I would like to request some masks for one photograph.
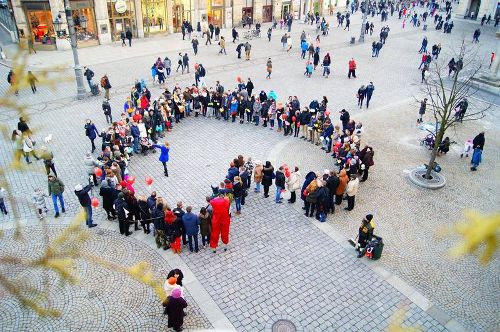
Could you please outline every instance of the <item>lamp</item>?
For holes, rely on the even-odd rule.
[[[80,17],[80,25],[82,29],[83,27],[84,31],[87,27],[88,20],[87,20],[86,16],[82,15]]]
[[[57,17],[56,18],[53,23],[55,31],[59,34],[61,30],[62,22],[60,19],[60,15]]]

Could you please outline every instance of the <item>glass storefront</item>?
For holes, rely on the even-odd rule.
[[[194,6],[192,2],[194,0],[175,0],[173,3],[172,17],[174,32],[180,32],[182,26],[183,20],[185,20],[192,23],[192,19]],[[192,27],[195,28],[197,27]]]
[[[242,17],[243,22],[244,20],[250,18],[248,19],[253,20],[253,0],[243,0]]]
[[[145,35],[152,33],[164,32],[168,29],[167,20],[167,7],[166,0],[142,0],[141,7],[142,5],[142,13],[143,27]]]
[[[72,10],[72,14],[75,25],[76,34],[79,47],[82,46],[86,46],[97,45],[98,41],[97,28],[93,6],[93,1],[89,0],[77,0],[75,1],[71,0],[70,5]]]
[[[29,31],[25,33],[27,38],[32,38],[35,46],[40,45],[51,45],[55,50],[55,42],[56,36],[53,25],[53,20],[50,8],[49,2],[39,2],[35,3],[23,3],[23,6],[27,21]]]
[[[125,33],[128,29],[131,31],[134,37],[137,37],[137,31],[135,19],[135,10],[134,1],[126,0],[108,0],[107,4],[108,6],[108,12],[110,23],[112,40],[115,41],[120,40],[120,34],[123,30]]]
[[[207,10],[208,16],[208,22],[210,25],[210,23],[216,26],[223,27],[224,0],[207,0],[208,2],[208,6]]]

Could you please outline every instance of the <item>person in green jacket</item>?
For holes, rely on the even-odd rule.
[[[63,196],[64,188],[65,188],[64,184],[60,179],[55,176],[51,174],[48,177],[48,191],[51,196],[53,202],[55,214],[55,218],[58,218],[60,214],[59,213],[59,209],[57,203],[57,202],[58,197],[61,205],[62,212],[65,213],[65,209]]]

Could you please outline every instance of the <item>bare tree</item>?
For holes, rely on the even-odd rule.
[[[434,144],[426,171],[425,179],[431,179],[431,172],[434,167],[434,163],[439,150],[439,146],[445,136],[446,130],[460,122],[482,119],[486,114],[486,111],[489,107],[462,114],[458,113],[463,101],[477,92],[477,86],[472,83],[473,78],[481,71],[481,65],[477,60],[476,52],[466,45],[463,39],[454,66],[446,65],[442,60],[432,62],[429,69],[429,74],[423,86],[424,93],[424,97],[428,99],[430,108],[436,122],[436,132],[431,132],[435,138]]]

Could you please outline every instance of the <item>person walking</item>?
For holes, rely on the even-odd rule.
[[[27,79],[30,85],[31,89],[33,93],[34,94],[35,94],[37,90],[36,85],[36,83],[38,80],[31,71],[28,71],[28,74]]]
[[[55,167],[54,160],[53,162],[54,157],[52,151],[49,150],[46,146],[42,146],[40,149],[40,153],[39,158],[43,160],[47,176],[50,174],[50,170],[52,170],[52,171],[57,178],[57,173]]]
[[[97,224],[93,223],[92,216],[92,210],[91,199],[89,193],[92,187],[91,185],[88,185],[84,187],[80,184],[75,185],[75,190],[74,192],[78,199],[85,212],[86,220],[87,227],[90,228],[97,226]]]
[[[189,72],[189,58],[187,54],[186,52],[182,58],[182,72],[183,74],[185,69],[186,69],[188,74]]]
[[[423,53],[427,53],[427,47],[428,41],[426,36],[425,35],[422,41],[421,46],[421,47],[418,53],[420,54]]]
[[[126,33],[122,30],[120,34],[120,38],[122,41],[121,47],[122,45],[122,47],[126,46],[126,42],[125,41],[126,37]]]
[[[349,70],[348,73],[348,77],[350,80],[351,76],[352,75],[355,79],[356,77],[356,72],[355,74],[356,68],[356,63],[354,59],[355,58],[351,58],[351,60],[349,60],[348,65]]]
[[[348,182],[346,187],[347,201],[348,204],[345,210],[350,211],[354,208],[355,202],[355,197],[358,191],[359,187],[359,180],[355,174],[352,174],[349,182]]]
[[[128,219],[127,211],[129,211],[129,207],[125,200],[125,195],[123,192],[119,192],[116,199],[114,203],[115,208],[118,219],[120,234],[127,236],[131,235],[132,234],[129,230],[129,226],[130,226]]]
[[[6,190],[2,187],[0,187],[0,210],[3,214],[7,215],[8,213],[5,203],[6,195]]]
[[[107,76],[107,74],[105,74],[101,79],[100,83],[102,88],[105,90],[105,99],[109,100],[110,98],[110,93],[111,85]]]
[[[54,175],[50,174],[48,177],[48,192],[52,199],[53,204],[55,213],[55,218],[58,218],[60,216],[57,202],[58,198],[61,206],[62,213],[66,212],[64,203],[63,194],[65,187],[63,182],[58,178]]]
[[[193,239],[194,241],[194,251],[197,253],[199,250],[198,241],[198,237],[200,222],[198,216],[191,212],[193,207],[189,206],[186,208],[186,212],[182,216],[182,221],[187,237],[190,252],[193,252]]]
[[[268,58],[266,66],[267,74],[266,79],[271,79],[272,69],[272,62],[271,58]]]
[[[267,33],[268,41],[271,42],[272,31],[272,27],[270,27],[267,31]]]
[[[484,132],[480,132],[473,140],[472,144],[474,149],[472,156],[471,162],[472,166],[471,167],[471,171],[477,171],[477,168],[482,160],[482,152],[484,147],[485,141]]]
[[[36,160],[40,159],[37,155],[34,149],[35,142],[32,139],[31,135],[26,134],[22,134],[22,147],[25,159],[28,164],[32,163],[29,158],[30,154],[34,156]]]
[[[222,36],[221,35],[219,43],[220,49],[219,54],[225,53],[223,54],[227,55],[226,50],[226,42],[224,37]]]
[[[363,101],[366,95],[366,89],[365,85],[363,85],[358,89],[357,93],[358,103],[358,105],[360,108],[361,109],[363,105]]]
[[[156,144],[152,145],[154,146],[152,147],[159,148],[161,152],[159,157],[159,161],[163,164],[164,172],[164,174],[167,178],[168,176],[167,162],[169,161],[169,154],[170,146],[168,142],[166,142],[162,145]]]
[[[269,197],[269,188],[272,184],[273,179],[274,175],[274,168],[271,163],[270,161],[266,161],[266,163],[264,167],[263,168],[263,175],[262,184],[264,187],[264,196],[265,198]]]
[[[247,41],[244,46],[246,58],[247,61],[250,60],[251,44]]]
[[[131,47],[132,37],[132,33],[129,28],[128,30],[127,28],[126,34],[126,38],[127,38],[129,43],[129,47]]]
[[[168,325],[167,323],[168,328],[173,328],[174,331],[178,332],[183,330],[182,325],[183,325],[185,313],[183,309],[187,307],[187,303],[183,297],[181,297],[182,293],[181,288],[176,288],[172,290],[171,295],[167,299],[165,307],[164,312],[168,317]]]
[[[106,119],[107,124],[110,124],[110,126],[113,122],[112,118],[111,107],[109,101],[106,99],[104,99],[102,103],[102,109]]]
[[[27,39],[28,47],[29,54],[31,54],[32,50],[36,55],[37,53],[34,47],[34,37],[30,34]]]
[[[370,82],[366,88],[366,105],[367,109],[369,107],[369,103],[372,97],[373,92],[375,89],[373,82]]]
[[[287,34],[287,40],[286,38],[287,48],[287,53],[292,49],[292,45],[293,41],[291,35],[289,34]]]
[[[182,71],[182,75],[184,73],[183,58],[182,54],[180,53],[178,53],[178,66],[176,70],[177,73],[179,71],[179,67]]]
[[[238,36],[238,32],[237,32],[235,27],[232,28],[232,33],[233,43],[235,43],[235,40],[239,40]]]
[[[423,120],[422,118],[426,111],[427,102],[427,98],[424,98],[423,102],[422,100],[421,102],[419,110],[419,118],[417,120],[417,124],[423,122]]]
[[[198,51],[198,47],[199,43],[198,38],[197,40],[196,36],[192,38],[191,42],[194,54],[197,55]]]
[[[296,190],[299,190],[301,186],[301,174],[297,165],[294,169],[294,171],[290,173],[290,175],[286,180],[288,190],[291,194],[291,198],[287,201],[292,204],[296,202]]]
[[[327,78],[328,78],[330,74],[330,70],[331,60],[329,53],[327,53],[324,58],[323,61],[323,76]]]
[[[361,168],[360,168],[363,173],[362,174],[362,178],[359,182],[363,182],[367,180],[370,167],[374,166],[374,160],[373,162],[374,153],[373,148],[369,146],[365,146],[365,148],[361,151],[359,155],[359,159],[362,163]]]
[[[98,131],[96,127],[89,118],[88,118],[84,127],[85,131],[85,135],[88,137],[91,142],[92,152],[91,150],[92,154],[95,150],[96,149],[94,141],[97,137],[98,136],[100,136]]]

